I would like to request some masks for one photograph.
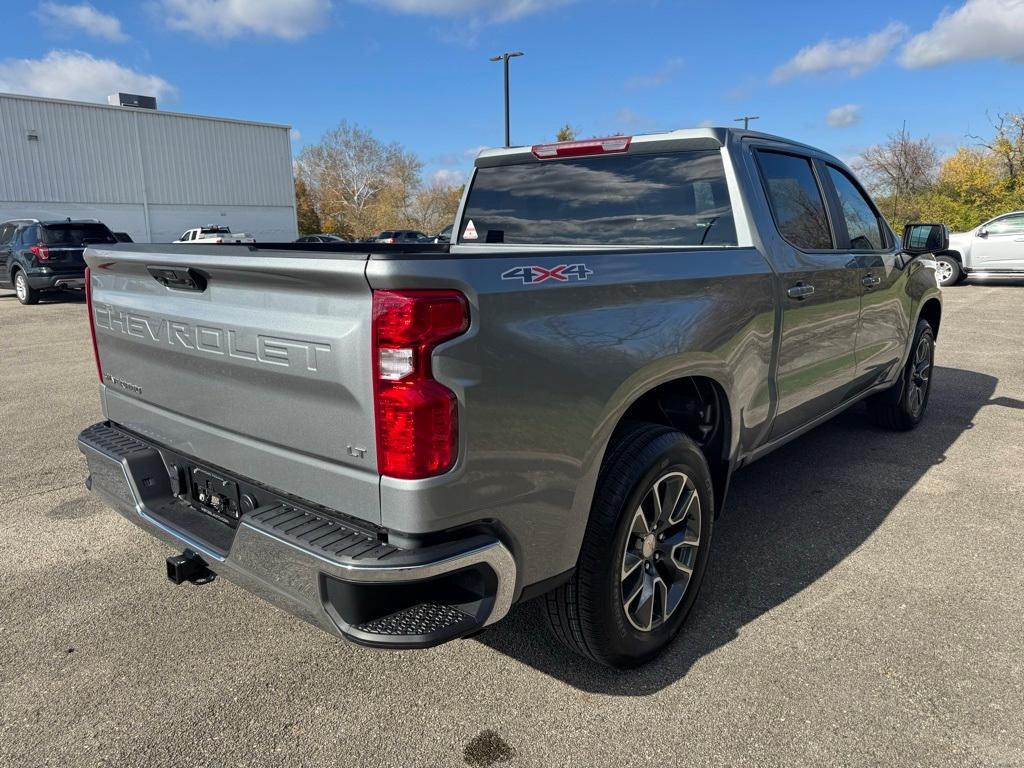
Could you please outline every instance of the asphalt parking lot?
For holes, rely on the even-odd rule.
[[[1024,407],[1024,284],[965,285],[947,290],[930,414],[917,432],[893,435],[868,426],[857,408],[736,475],[728,510],[718,523],[708,582],[682,636],[660,662],[629,674],[597,669],[551,644],[536,605],[526,604],[481,637],[419,652],[375,652],[335,640],[221,580],[206,586],[173,587],[162,572],[169,550],[87,495],[75,435],[100,418],[92,353],[82,300],[68,297],[24,308],[6,291],[0,300],[0,765],[198,765],[477,766],[786,765],[1024,765]]]

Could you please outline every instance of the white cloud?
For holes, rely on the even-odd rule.
[[[188,31],[209,39],[231,38],[252,33],[277,37],[289,40],[297,40],[322,29],[326,23],[332,6],[329,0],[163,0],[162,9],[168,25],[173,29]]]
[[[84,52],[55,50],[40,59],[8,59],[0,62],[0,92],[11,92],[46,97],[106,103],[107,95],[120,91],[155,96],[159,99],[174,94],[175,90],[168,82],[157,76],[142,73],[122,66],[110,59],[98,59]]]
[[[471,147],[464,150],[464,156],[475,160],[479,153],[486,149],[491,148],[487,145],[481,145],[479,146]]]
[[[861,106],[853,104],[847,104],[835,108],[829,111],[826,116],[826,122],[833,127],[847,127],[855,124],[860,121],[861,115]]]
[[[717,124],[716,121],[710,119],[706,119],[701,121],[696,126],[702,128],[707,128],[716,127]]]
[[[73,28],[82,31],[91,36],[114,42],[121,42],[129,39],[122,29],[120,20],[114,16],[100,12],[90,4],[84,3],[75,5],[44,2],[39,7],[38,16],[46,24]]]
[[[482,15],[492,22],[509,21],[567,4],[575,0],[365,0],[394,11],[420,15],[443,16],[451,16],[463,14],[477,16]]]
[[[431,176],[431,181],[436,184],[447,186],[459,186],[466,183],[468,174],[463,171],[448,169],[439,169]]]
[[[969,0],[952,13],[947,11],[940,15],[929,31],[914,36],[904,48],[900,60],[903,67],[914,68],[928,67],[965,59],[988,58],[1004,58],[1024,62],[1024,0]]]
[[[676,57],[668,60],[654,72],[629,78],[626,82],[627,89],[634,90],[654,89],[665,85],[670,82],[683,67],[686,62],[681,58]]]
[[[780,83],[798,76],[837,70],[856,76],[879,65],[906,36],[908,30],[903,23],[892,22],[881,30],[862,38],[827,39],[802,49],[791,59],[775,69],[769,79],[774,83]]]
[[[290,131],[290,140],[293,142],[300,142],[302,138],[302,134],[298,129],[292,128]]]

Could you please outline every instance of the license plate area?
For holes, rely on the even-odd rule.
[[[191,503],[212,516],[235,528],[244,511],[249,511],[253,508],[250,502],[248,510],[242,509],[242,495],[237,482],[195,465],[185,465],[184,472],[188,488],[184,490]]]

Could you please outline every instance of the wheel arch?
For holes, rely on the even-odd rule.
[[[695,441],[707,460],[714,487],[716,516],[723,507],[731,474],[734,443],[734,419],[728,390],[718,378],[705,374],[689,373],[678,377],[652,384],[634,398],[617,419],[605,448],[605,454],[624,424],[635,421],[649,422],[677,429]]]
[[[937,340],[939,333],[939,328],[941,323],[942,309],[941,302],[936,297],[931,297],[923,303],[917,317],[928,321],[932,328],[934,336]]]
[[[947,250],[936,252],[933,256],[948,256],[953,258],[963,267],[963,257],[960,251],[952,249],[947,249]]]

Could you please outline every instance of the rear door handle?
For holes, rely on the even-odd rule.
[[[814,286],[799,282],[787,290],[787,295],[791,298],[801,300],[813,294],[815,290]]]
[[[862,279],[862,284],[866,287],[870,289],[878,286],[881,282],[881,278],[873,275],[869,274]]]

